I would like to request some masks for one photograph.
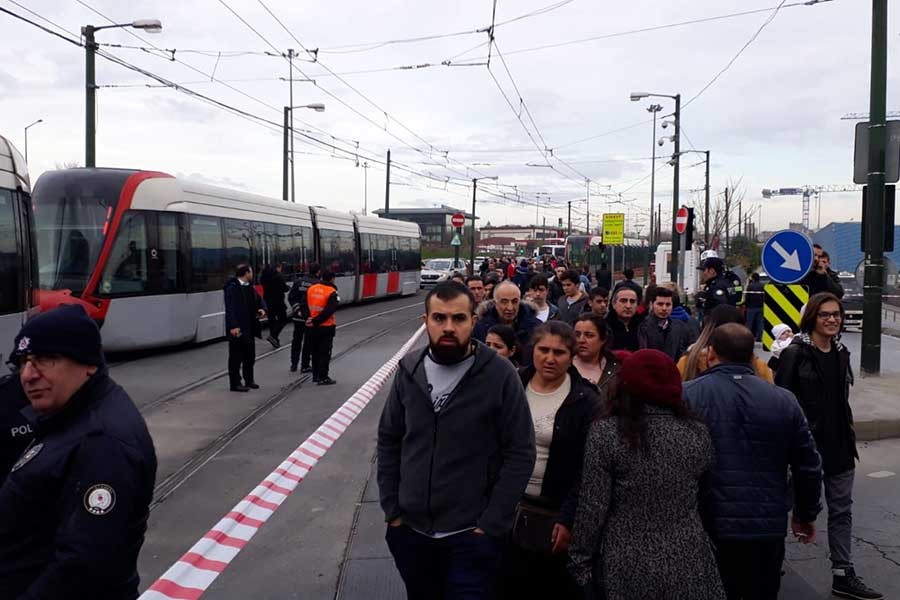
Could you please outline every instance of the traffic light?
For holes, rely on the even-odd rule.
[[[688,220],[685,232],[685,249],[691,249],[694,241],[695,215],[694,208],[688,208]]]

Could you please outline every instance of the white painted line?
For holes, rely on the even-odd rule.
[[[867,475],[868,477],[878,479],[892,477],[896,475],[896,473],[889,471],[876,471]]]

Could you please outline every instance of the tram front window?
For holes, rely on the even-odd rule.
[[[21,272],[15,222],[14,194],[11,190],[0,189],[0,314],[7,314],[15,311],[22,310],[21,293]]]
[[[111,226],[112,217],[123,181],[116,181],[117,177],[88,180],[70,172],[54,172],[43,175],[34,190],[33,199],[35,224],[37,232],[40,288],[46,290],[69,289],[74,294],[80,294],[84,289],[98,260],[107,228]]]

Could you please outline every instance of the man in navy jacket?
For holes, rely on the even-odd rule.
[[[807,421],[794,395],[757,377],[752,366],[754,337],[746,327],[733,323],[720,326],[712,334],[708,351],[709,370],[684,386],[685,401],[708,425],[716,450],[716,465],[708,475],[701,494],[701,514],[716,548],[717,560],[722,580],[729,598],[777,599],[791,496],[786,472],[791,469],[795,502],[791,523],[792,532],[805,544],[815,540],[814,522],[821,509],[822,466]]]

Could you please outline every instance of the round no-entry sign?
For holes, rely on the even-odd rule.
[[[677,233],[681,234],[685,233],[687,226],[689,214],[687,207],[683,206],[678,210],[676,215],[675,226]]]
[[[451,221],[452,226],[459,228],[463,227],[465,223],[465,217],[463,213],[457,213],[452,216]]]

